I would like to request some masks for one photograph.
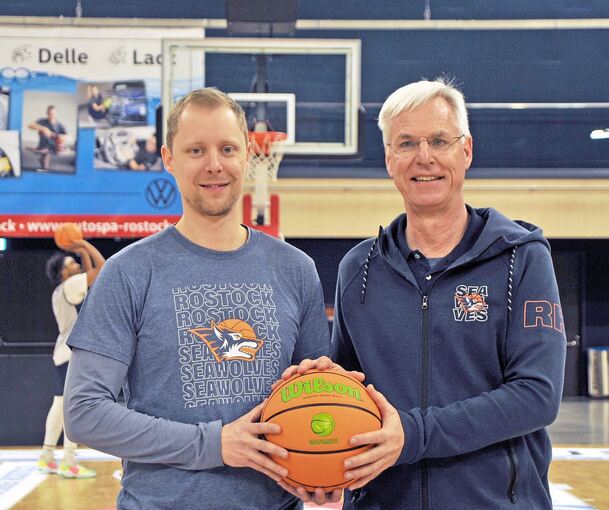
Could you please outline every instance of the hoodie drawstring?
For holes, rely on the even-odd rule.
[[[366,257],[364,265],[362,286],[361,295],[361,304],[364,304],[367,287],[369,266],[372,255],[378,241],[379,241],[383,228],[382,226],[379,226],[379,231],[378,235],[374,240],[370,249]]]
[[[512,312],[512,299],[513,279],[515,260],[517,246],[513,246],[512,253],[510,259],[508,278],[508,297],[507,295],[508,323],[510,319]]]

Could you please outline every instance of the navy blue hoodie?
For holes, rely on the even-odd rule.
[[[423,294],[398,243],[404,245],[404,215],[400,216],[376,238],[364,241],[347,253],[339,268],[333,335],[338,362],[347,369],[361,370],[375,387],[399,410],[406,443],[397,462],[360,490],[346,494],[344,508],[450,510],[552,509],[548,483],[551,446],[545,427],[555,420],[561,399],[566,341],[559,297],[548,244],[539,228],[523,222],[513,222],[493,209],[477,209],[476,213],[485,223],[473,246],[435,277]]]

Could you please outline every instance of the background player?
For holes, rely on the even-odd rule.
[[[55,449],[63,429],[63,393],[66,375],[71,354],[66,342],[71,332],[78,315],[78,309],[105,262],[104,256],[87,240],[75,240],[68,250],[80,256],[81,265],[68,252],[58,252],[48,260],[46,269],[48,278],[56,287],[52,295],[52,307],[59,331],[54,350],[53,359],[57,372],[53,402],[46,418],[43,452],[38,462],[38,468],[45,473],[57,473],[66,478],[90,478],[95,476],[95,472],[77,463],[75,457],[76,444],[64,433],[63,461],[59,465],[55,457]]]

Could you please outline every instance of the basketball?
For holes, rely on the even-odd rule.
[[[68,250],[73,241],[83,239],[82,229],[75,223],[63,223],[55,230],[54,237],[55,242],[58,247],[64,250]]]
[[[237,319],[228,319],[216,324],[221,327],[225,328],[238,333],[244,338],[249,339],[255,339],[256,335],[254,331],[250,325],[244,321]]]
[[[348,439],[357,434],[377,430],[381,427],[381,415],[376,405],[367,392],[366,387],[345,372],[334,370],[317,370],[313,369],[302,375],[297,375],[280,384],[269,397],[262,412],[261,421],[279,424],[282,430],[280,434],[270,434],[264,438],[288,450],[289,454],[287,460],[273,456],[274,461],[289,469],[285,481],[294,486],[302,486],[312,492],[317,486],[328,491],[348,486],[353,480],[344,479],[344,460],[368,449],[370,445],[351,447]]]

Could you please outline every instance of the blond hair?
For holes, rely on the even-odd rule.
[[[248,137],[247,123],[244,111],[238,103],[228,95],[212,87],[193,90],[174,104],[171,109],[168,116],[167,123],[166,144],[169,149],[172,150],[173,141],[177,131],[179,118],[187,106],[191,105],[213,109],[225,106],[231,109],[235,115],[240,129],[243,133],[247,145]]]

